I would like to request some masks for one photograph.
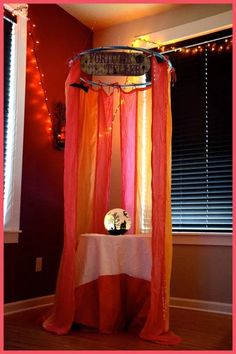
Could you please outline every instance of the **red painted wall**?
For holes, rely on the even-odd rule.
[[[39,84],[39,74],[36,68],[34,55],[28,49],[27,62],[25,118],[22,185],[21,208],[21,227],[22,233],[18,244],[5,245],[5,303],[54,293],[58,268],[63,242],[63,151],[56,150],[52,145],[51,134],[48,130],[50,120],[46,106],[42,90]],[[53,4],[31,4],[29,8],[29,16],[31,23],[37,26],[33,28],[34,38],[40,42],[36,46],[36,52],[41,73],[44,73],[44,86],[47,92],[49,110],[53,113],[53,106],[55,102],[64,101],[64,85],[68,70],[67,60],[78,52],[92,47],[92,31],[87,28],[58,6]],[[42,272],[35,272],[35,257],[43,257],[43,267]],[[31,48],[31,40],[29,36],[27,46]]]

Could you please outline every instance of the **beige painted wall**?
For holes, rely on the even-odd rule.
[[[177,5],[170,11],[152,16],[147,17],[111,27],[107,29],[94,32],[94,47],[98,47],[106,45],[130,45],[136,37],[152,33],[158,33],[157,41],[167,41],[171,39],[179,39],[195,33],[204,33],[210,30],[217,30],[229,24],[229,20],[227,13],[232,12],[232,5],[228,4],[189,4],[185,5]],[[230,21],[232,24],[232,19]]]
[[[231,303],[232,299],[232,289],[231,285],[232,277],[232,247],[200,245],[174,245],[171,288],[171,297],[194,299],[227,303]]]
[[[175,39],[177,40],[194,36],[226,28],[232,24],[232,5],[222,4],[189,4],[175,6],[171,11],[116,26],[103,30],[98,31],[94,33],[94,47],[113,45],[131,45],[132,41],[138,36],[150,34],[150,38],[156,41],[163,41],[167,42]],[[231,271],[232,267],[231,262],[231,247],[198,245],[186,245],[174,245],[173,264],[171,291],[171,296],[175,297],[227,303],[231,303],[232,299],[231,294]],[[120,150],[119,127],[119,114],[116,114],[113,129],[113,144],[110,209],[111,208],[120,206]],[[110,77],[105,80],[114,81],[114,78]],[[117,100],[114,105],[114,110],[117,108]]]

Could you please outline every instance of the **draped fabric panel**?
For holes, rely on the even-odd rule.
[[[137,144],[136,149],[137,153],[136,160],[136,220],[135,227],[136,225],[135,233],[149,233],[151,229],[150,221],[151,217],[150,217],[152,208],[151,191],[151,154],[152,148],[151,133],[152,111],[152,88],[150,87],[143,90],[138,90],[138,104],[137,127],[137,138],[136,140]]]
[[[68,333],[74,319],[75,303],[75,252],[79,235],[84,232],[99,231],[104,230],[103,223],[103,219],[108,207],[109,186],[110,182],[111,154],[111,131],[113,96],[109,96],[101,89],[97,90],[89,89],[88,92],[69,85],[78,81],[80,75],[80,63],[78,62],[72,66],[66,81],[66,134],[64,180],[64,244],[57,281],[54,307],[51,313],[43,322],[43,327],[48,330],[60,334]],[[100,158],[105,154],[105,158]]]
[[[75,253],[77,245],[80,240],[79,235],[86,233],[103,233],[103,218],[107,211],[110,183],[113,95],[107,95],[103,89],[95,90],[89,87],[87,92],[69,85],[77,81],[80,76],[80,66],[78,62],[72,66],[66,82],[66,93],[67,115],[64,182],[65,204],[65,221],[64,244],[57,284],[55,304],[52,312],[43,323],[45,329],[59,334],[68,333],[73,321],[86,323],[108,333],[118,329],[139,327],[141,338],[167,344],[176,344],[181,340],[169,330],[169,296],[172,253],[171,206],[170,202],[171,180],[171,128],[170,85],[170,72],[167,62],[159,63],[152,57],[152,88],[138,89],[128,92],[120,90],[121,149],[122,175],[122,207],[128,211],[132,220],[132,228],[129,233],[136,233],[146,231],[145,216],[152,212],[152,261],[151,282],[130,277],[125,273],[101,276],[88,283],[76,287],[75,280]],[[138,299],[138,293],[134,290],[135,284],[141,289],[139,293],[144,296],[136,309],[131,304],[135,305],[131,295]],[[133,315],[129,318],[129,310]]]
[[[75,300],[74,290],[75,282],[75,264],[74,260],[75,256],[77,228],[77,191],[78,169],[78,136],[80,131],[79,126],[80,109],[79,105],[80,97],[80,92],[74,88],[70,87],[70,83],[76,82],[80,76],[80,64],[78,61],[71,69],[66,81],[66,118],[67,122],[66,127],[66,137],[64,171],[64,245],[60,265],[57,281],[54,306],[52,312],[43,322],[43,327],[49,331],[59,334],[67,333],[71,326],[73,320]]]
[[[107,95],[103,89],[96,90],[90,89],[88,92],[80,91],[81,123],[81,129],[78,136],[79,142],[78,157],[79,155],[78,176],[78,190],[77,194],[79,210],[77,220],[78,224],[77,235],[87,232],[104,232],[104,227],[103,222],[104,216],[108,210],[108,203],[110,180],[111,156],[112,130],[112,119],[113,95]]]
[[[136,205],[136,148],[137,114],[137,91],[135,90],[128,92],[121,90],[120,95],[120,116],[121,156],[121,180],[122,178],[121,187],[121,206],[129,213],[132,223],[129,233],[134,233],[136,227],[135,223]]]
[[[132,221],[132,227],[128,233],[135,233],[146,232],[150,230],[149,223],[152,203],[151,200],[151,123],[152,91],[151,87],[143,89],[137,89],[130,91],[121,90],[120,95],[120,106],[121,152],[122,196],[122,208],[128,211]]]
[[[111,166],[112,144],[112,129],[113,107],[113,94],[107,95],[103,89],[100,89],[98,99],[98,119],[97,142],[96,170],[95,183],[94,195],[93,218],[93,232],[97,232],[104,233],[104,215],[108,212],[108,207],[110,187],[110,174]]]
[[[80,108],[80,115],[79,119],[80,123],[80,128],[78,136],[79,143],[78,154],[78,164],[77,195],[77,203],[78,207],[77,214],[77,236],[84,232],[90,232],[93,228],[93,214],[94,192],[95,185],[96,165],[97,143],[98,117],[98,93],[92,90],[86,92],[76,88],[74,89],[80,91],[80,100],[79,104]]]
[[[172,249],[171,204],[170,198],[171,192],[171,132],[172,130],[170,96],[170,71],[167,62],[158,64],[154,56],[152,59],[152,154],[151,158],[152,162],[152,268],[150,308],[146,322],[140,334],[141,338],[167,344],[176,344],[181,340],[169,330],[169,299],[170,281],[172,258]]]
[[[101,333],[112,333],[126,329],[131,332],[139,333],[145,322],[149,308],[150,290],[150,282],[146,280],[137,278],[124,274],[119,274],[115,275],[110,275],[100,276],[95,280],[82,285],[76,288],[75,296],[76,300],[75,318],[74,319],[76,323],[81,323],[89,327],[98,328]]]

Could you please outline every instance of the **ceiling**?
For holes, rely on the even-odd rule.
[[[177,5],[169,4],[127,4],[121,4],[117,3],[109,4],[105,3],[101,4],[91,4],[60,4],[58,5],[85,25],[94,31],[106,28],[122,23],[128,22],[132,20],[138,19],[149,16],[166,11],[167,11]]]

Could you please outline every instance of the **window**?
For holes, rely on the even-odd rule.
[[[172,147],[172,217],[173,231],[188,232],[232,232],[232,226],[232,99],[232,56],[230,30],[222,32],[183,43],[177,43],[176,47],[185,47],[185,53],[178,51],[169,53],[169,57],[177,73],[177,81],[172,91],[173,142]],[[205,44],[196,44],[207,41]]]
[[[232,231],[232,28],[208,35],[177,43],[173,46],[165,47],[165,53],[169,58],[176,71],[177,81],[171,91],[172,119],[173,130],[172,139],[172,227],[173,233],[180,233],[184,235],[204,234],[208,233],[212,240],[213,244],[219,244],[230,245],[230,240],[221,241],[214,239],[215,235],[219,233],[227,237]],[[143,232],[150,232],[151,214],[149,208],[143,218]],[[210,242],[202,239],[203,244]],[[146,80],[150,81],[150,73]],[[193,243],[198,242],[195,237]]]
[[[15,33],[15,25],[16,19],[9,13],[5,11],[4,18],[4,171],[5,173],[6,155],[6,151],[7,137],[9,117],[10,113],[10,109],[12,106],[12,102],[10,102],[13,95],[12,94],[14,77],[13,76],[14,60],[13,45]],[[4,185],[5,187],[5,180]]]
[[[19,230],[20,205],[21,187],[22,154],[23,144],[24,109],[25,91],[26,55],[26,34],[27,18],[17,11],[17,16],[13,16],[4,10],[4,230],[5,242],[17,242]],[[3,7],[11,12],[14,10],[8,4]]]

